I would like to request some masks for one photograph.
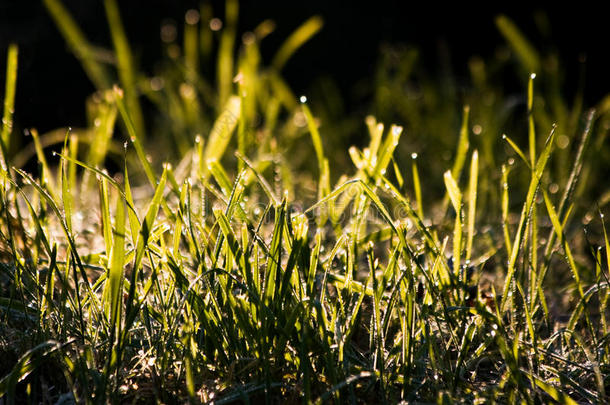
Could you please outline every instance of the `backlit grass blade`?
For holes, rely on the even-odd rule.
[[[466,247],[466,261],[470,261],[475,230],[476,210],[477,191],[478,183],[478,150],[474,149],[471,162],[469,183],[468,196],[468,212],[467,231],[468,233]]]
[[[564,231],[554,207],[551,202],[547,193],[546,190],[542,190],[546,207],[554,229],[563,247],[565,255],[571,270],[581,298],[584,296],[584,291],[581,282],[581,278],[570,247],[566,239]]]
[[[280,202],[279,198],[275,194],[275,193],[269,184],[261,174],[257,171],[252,163],[247,158],[236,152],[236,156],[245,163],[248,168],[254,173],[257,179],[263,190],[267,195],[270,199],[274,206],[279,206]]]
[[[13,119],[15,96],[17,80],[18,48],[16,44],[12,44],[8,46],[5,84],[4,104],[2,120],[2,127],[0,136],[2,152],[7,160],[11,149],[11,137],[13,126]]]
[[[43,0],[44,4],[51,15],[57,27],[74,54],[81,62],[86,73],[89,78],[99,90],[111,88],[111,82],[105,67],[96,59],[94,50],[76,23],[60,0]]]
[[[134,146],[138,157],[146,175],[151,185],[154,187],[156,186],[156,177],[144,150],[140,138],[141,134],[138,133],[130,114],[123,100],[124,96],[123,90],[116,86],[113,88],[114,98],[120,114],[127,129],[130,139]]]
[[[527,166],[530,170],[532,166],[530,163],[530,160],[528,160],[523,152],[515,142],[510,138],[506,135],[502,135],[502,137],[513,149],[523,161]]]
[[[125,201],[119,196],[117,199],[115,214],[115,221],[113,235],[112,247],[110,251],[109,272],[108,284],[110,301],[110,322],[112,328],[118,330],[120,326],[120,309],[122,301],[122,286],[125,255]]]
[[[105,250],[107,255],[109,254],[112,244],[112,230],[111,225],[110,206],[108,188],[107,182],[104,177],[100,177],[98,181],[99,189],[100,211],[101,215],[102,229],[104,238]]]
[[[140,228],[137,238],[134,261],[132,272],[130,279],[130,285],[129,294],[127,300],[127,306],[126,313],[128,316],[133,315],[129,312],[135,304],[136,296],[136,285],[138,281],[139,274],[142,270],[141,267],[146,248],[150,240],[152,234],[153,226],[157,217],[163,199],[167,176],[167,169],[164,169],[151,201],[150,202],[145,216]],[[131,325],[125,325],[128,327]]]
[[[545,392],[558,403],[564,405],[577,405],[577,402],[573,399],[567,394],[558,390],[557,388],[549,384],[548,384],[538,377],[534,376],[535,384],[541,389]]]
[[[139,234],[140,230],[140,221],[134,207],[134,202],[132,193],[131,189],[131,185],[128,172],[127,166],[125,163],[124,174],[124,182],[125,180],[124,189],[125,189],[124,196],[126,202],[130,208],[128,212],[129,223],[131,232],[132,245],[136,247],[137,238]]]
[[[282,252],[283,231],[286,214],[286,202],[284,201],[281,206],[276,207],[275,214],[275,224],[270,249],[270,253],[267,262],[267,270],[265,276],[264,301],[268,305],[275,301],[280,287],[281,256]]]
[[[400,169],[394,158],[392,158],[392,162],[395,176],[398,183],[398,187],[401,188],[403,187],[404,181],[404,180],[400,171]]]
[[[32,137],[34,142],[36,153],[40,166],[42,169],[41,178],[41,182],[46,186],[49,193],[53,198],[54,201],[58,201],[57,194],[56,183],[51,173],[52,173],[42,146],[38,132],[36,129],[31,129],[30,134]]]
[[[530,265],[528,270],[529,274],[529,283],[530,287],[529,298],[530,301],[535,300],[538,271],[538,211],[535,203],[531,209],[531,215],[529,227],[530,233]],[[529,150],[531,166],[533,168],[536,162],[536,135],[533,111],[534,95],[534,83],[535,73],[531,73],[528,84],[527,110],[528,118],[528,128]]]
[[[233,53],[236,34],[239,5],[238,0],[228,0],[225,4],[225,25],[222,31],[218,52],[217,63],[218,89],[218,102],[217,106],[219,111],[226,108],[225,104],[230,101],[229,97],[232,92],[232,83],[234,68]],[[239,117],[239,104],[238,106],[238,112],[234,112],[234,117]]]
[[[306,99],[302,97],[302,109],[307,121],[307,125],[309,130],[316,155],[320,172],[320,174],[323,170],[323,163],[325,158],[323,150],[323,146],[321,137],[317,126],[314,118],[309,108],[306,103]]]
[[[221,210],[214,210],[214,215],[219,226],[221,230],[236,261],[239,262],[243,253],[238,240],[232,228],[228,219],[225,215]]]
[[[380,175],[385,175],[387,167],[389,164],[395,150],[398,145],[403,129],[403,127],[395,125],[391,125],[389,131],[389,132],[379,149],[376,158],[376,164],[374,164],[374,170],[372,173],[372,177],[376,179]]]
[[[69,232],[72,233],[72,223],[73,205],[72,190],[74,190],[74,174],[71,176],[69,172],[75,173],[75,164],[71,161],[69,162],[63,159],[60,162],[61,197],[63,205],[66,224]],[[75,141],[72,140],[76,138],[70,136],[69,131],[66,135],[66,139],[64,143],[63,151],[65,154],[69,153],[73,153]],[[70,146],[71,151],[68,151],[67,141],[69,137],[71,141]]]
[[[533,111],[534,93],[534,80],[536,76],[536,73],[531,73],[528,83],[527,111],[528,119],[528,129],[529,149],[531,166],[534,167],[536,159],[536,137],[534,119]]]
[[[445,185],[456,214],[454,225],[453,250],[453,259],[454,273],[459,274],[462,243],[462,194],[453,177],[450,171],[446,171],[444,175]]]
[[[514,51],[524,68],[530,73],[539,72],[540,66],[540,62],[537,51],[535,49],[513,22],[508,17],[501,15],[495,19],[496,26]]]
[[[143,139],[145,136],[145,130],[141,108],[138,99],[138,91],[136,85],[136,74],[132,54],[123,26],[121,19],[117,1],[115,0],[104,0],[104,5],[117,60],[119,77],[121,85],[125,92],[126,104],[137,134]]]
[[[91,142],[87,156],[86,162],[93,167],[97,167],[103,163],[108,152],[113,133],[118,110],[116,105],[112,100],[112,92],[108,90],[104,92],[104,97],[99,102],[90,102],[94,123],[93,139]]]
[[[511,253],[508,264],[507,273],[499,312],[503,312],[508,298],[508,291],[516,268],[516,264],[523,240],[526,224],[529,220],[531,209],[534,203],[542,175],[545,169],[554,144],[555,134],[555,129],[554,127],[546,141],[545,146],[536,163],[535,169],[532,174],[528,190],[521,214],[520,220],[512,246]]]
[[[587,115],[585,124],[570,174],[559,204],[557,209],[557,213],[560,219],[564,217],[563,222],[567,219],[566,211],[567,205],[572,198],[581,177],[582,170],[585,165],[584,157],[586,148],[587,148],[592,131],[592,126],[595,115],[595,110],[590,110]],[[556,233],[551,229],[547,238],[547,246],[545,250],[545,266],[541,269],[539,282],[542,282],[555,240]]]
[[[282,69],[286,63],[294,53],[299,48],[320,30],[323,25],[323,21],[321,17],[317,16],[313,16],[306,21],[286,39],[273,58],[271,64],[278,72]]]
[[[203,156],[203,160],[205,164],[214,160],[219,161],[223,155],[230,141],[235,128],[236,128],[241,112],[241,99],[237,96],[231,96],[227,101],[223,111],[217,119],[214,124],[207,140],[205,150]]]
[[[200,51],[198,42],[199,38],[198,23],[200,19],[200,15],[198,11],[194,9],[191,9],[186,12],[185,17],[184,36],[183,40],[184,46],[184,60],[187,76],[190,81],[195,81],[199,71],[199,53]]]
[[[469,129],[468,127],[469,123],[470,107],[466,105],[463,110],[462,126],[461,126],[457,149],[453,167],[451,171],[452,177],[457,181],[459,181],[461,174],[466,158],[469,146]]]
[[[503,164],[502,166],[501,193],[501,202],[502,224],[504,239],[504,245],[507,251],[508,256],[510,257],[512,253],[512,243],[510,235],[509,224],[509,196],[508,175],[510,171],[510,168]]]
[[[419,173],[417,166],[417,155],[418,154],[414,153],[411,155],[412,159],[412,168],[413,186],[416,199],[417,207],[417,213],[419,217],[423,219],[424,217],[423,205],[422,198],[421,185]]]

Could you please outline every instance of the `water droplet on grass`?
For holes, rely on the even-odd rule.
[[[303,102],[303,104],[307,102],[307,97],[305,95],[301,95],[299,99],[302,104]]]
[[[218,18],[213,18],[212,20],[211,18],[209,25],[211,30],[214,31],[218,31],[221,29],[223,25],[222,21]]]
[[[199,12],[195,9],[190,9],[186,12],[185,17],[185,22],[190,25],[194,25],[198,23],[200,18]]]

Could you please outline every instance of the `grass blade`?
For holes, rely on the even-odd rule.
[[[6,160],[8,159],[11,148],[11,137],[13,126],[13,119],[15,96],[17,80],[18,48],[16,44],[11,44],[8,48],[7,57],[4,105],[2,120],[2,128],[0,136],[2,152]]]
[[[51,15],[57,27],[75,56],[80,60],[84,70],[89,78],[99,90],[111,88],[111,82],[105,67],[100,62],[96,60],[95,51],[84,35],[60,0],[43,0],[44,4]]]
[[[317,16],[313,16],[306,21],[287,38],[275,55],[271,63],[275,70],[278,71],[282,70],[285,64],[296,51],[299,48],[319,31],[323,25],[323,21],[321,17]]]

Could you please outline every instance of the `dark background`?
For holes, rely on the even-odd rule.
[[[467,60],[474,55],[488,57],[504,42],[494,25],[494,17],[501,12],[512,18],[538,48],[554,47],[560,54],[564,71],[566,92],[574,91],[583,68],[586,73],[585,98],[588,105],[593,105],[609,90],[607,17],[602,10],[584,3],[560,5],[557,1],[549,7],[513,3],[506,7],[493,4],[471,6],[465,3],[446,5],[432,1],[415,2],[382,0],[359,3],[347,1],[302,1],[264,2],[251,0],[240,2],[240,33],[250,30],[265,19],[272,18],[276,23],[276,31],[262,42],[263,55],[267,62],[285,38],[308,17],[317,13],[325,19],[324,28],[291,59],[285,68],[284,75],[297,94],[306,93],[314,78],[324,74],[333,78],[347,101],[348,109],[356,108],[352,90],[354,83],[372,75],[382,42],[414,44],[422,51],[421,63],[432,75],[448,67],[458,77],[466,77]],[[3,95],[6,49],[9,43],[16,42],[20,46],[15,128],[37,127],[41,132],[68,125],[81,126],[85,124],[84,99],[95,90],[75,57],[71,54],[41,1],[23,0],[0,0],[0,87]],[[151,73],[162,52],[159,30],[162,21],[169,19],[176,21],[180,31],[186,9],[199,7],[200,1],[130,0],[120,2],[123,22],[141,68]],[[63,0],[92,43],[111,48],[102,1]],[[541,35],[535,23],[546,20],[551,30],[550,38]],[[222,17],[224,9],[222,2],[214,1],[215,15]]]

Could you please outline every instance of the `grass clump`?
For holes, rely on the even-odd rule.
[[[134,64],[115,0],[105,1],[116,61],[116,71],[95,57],[95,52],[59,0],[45,3],[98,90],[87,102],[92,125],[57,135],[31,133],[39,168],[36,175],[26,172],[9,146],[18,52],[10,48],[3,123],[0,201],[0,355],[6,359],[0,374],[0,396],[10,403],[47,398],[56,402],[337,402],[454,402],[602,403],[608,400],[608,274],[610,245],[601,211],[607,201],[599,176],[607,119],[606,101],[570,126],[545,124],[562,115],[537,108],[533,74],[526,83],[526,125],[515,126],[524,136],[499,136],[500,132],[473,133],[472,119],[487,119],[491,128],[502,128],[495,103],[474,103],[460,111],[444,106],[437,122],[426,124],[428,104],[385,107],[379,115],[402,112],[414,138],[406,143],[403,127],[365,118],[368,146],[346,150],[353,166],[336,165],[334,142],[304,98],[297,99],[279,74],[287,59],[322,26],[319,17],[310,18],[286,40],[268,67],[262,66],[258,45],[273,27],[266,21],[245,37],[235,57],[237,1],[226,2],[225,29],[210,31],[211,9],[187,12],[183,47],[169,42],[167,66],[152,79],[141,76]],[[498,19],[498,24],[526,67],[543,65],[510,21]],[[396,80],[409,84],[408,76],[388,77],[380,66],[380,90],[375,109],[406,86],[388,86]],[[450,127],[453,135],[438,132],[438,148],[417,149],[417,141],[429,124]],[[500,91],[480,79],[480,61],[473,63],[474,89],[496,97]],[[146,96],[162,113],[148,125],[139,103]],[[173,150],[172,164],[154,164],[155,143]],[[216,65],[216,86],[200,75],[201,61]],[[447,163],[437,158],[446,142],[455,150]],[[44,149],[61,138],[52,158]],[[568,137],[571,148],[558,146],[560,136]],[[111,173],[102,167],[109,162],[120,168]]]

